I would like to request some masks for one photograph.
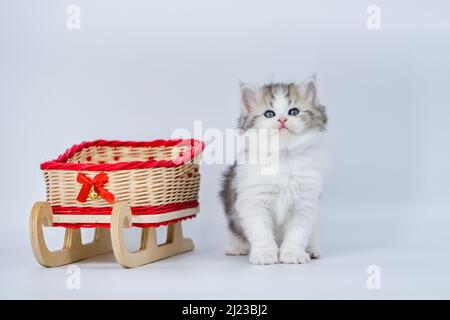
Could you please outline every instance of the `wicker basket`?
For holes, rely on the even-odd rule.
[[[198,198],[200,177],[198,165],[198,157],[203,148],[203,144],[195,140],[161,140],[149,142],[130,142],[98,140],[75,145],[55,160],[43,163],[40,167],[44,172],[48,200],[53,210],[54,217],[53,225],[68,227],[109,227],[112,204],[100,196],[93,185],[85,202],[80,202],[79,196],[84,185],[80,181],[82,175],[93,179],[100,174],[106,175],[108,181],[103,187],[114,196],[114,202],[125,202],[130,205],[133,215],[133,225],[142,227],[157,226],[192,217],[198,212]]]
[[[199,160],[204,144],[200,141],[193,139],[189,140],[159,140],[148,142],[114,141],[99,140],[91,142],[85,142],[74,146],[56,159],[41,164],[45,179],[47,195],[47,203],[51,209],[52,216],[50,225],[74,229],[86,227],[110,228],[112,219],[112,213],[117,204],[126,204],[131,211],[131,220],[128,226],[151,228],[176,223],[182,220],[195,217],[199,210],[198,196],[200,179]]]

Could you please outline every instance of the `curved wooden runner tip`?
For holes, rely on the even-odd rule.
[[[116,203],[113,208],[111,219],[111,224],[110,228],[113,251],[117,261],[125,268],[131,268],[146,264],[185,252],[193,250],[194,246],[191,239],[183,238],[181,222],[170,224],[167,229],[167,238],[166,243],[158,245],[156,234],[156,228],[142,228],[140,249],[131,253],[126,246],[123,234],[123,228],[128,228],[132,226],[132,215],[130,206],[125,203]]]
[[[63,248],[55,251],[50,251],[46,245],[43,233],[43,226],[52,226],[53,216],[51,206],[46,202],[37,202],[32,208],[29,225],[30,236],[33,252],[38,262],[42,265],[48,267],[54,267],[63,265],[85,259],[112,251],[110,236],[108,230],[103,228],[96,228],[93,242],[86,244],[82,243],[81,233],[80,229],[66,229]]]

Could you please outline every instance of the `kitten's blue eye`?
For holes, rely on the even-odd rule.
[[[288,112],[289,115],[294,116],[298,115],[300,111],[299,110],[298,108],[291,108]]]
[[[268,110],[264,112],[264,116],[267,118],[270,118],[275,117],[275,112],[271,111],[272,110]]]

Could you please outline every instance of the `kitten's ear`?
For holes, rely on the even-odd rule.
[[[313,75],[302,83],[299,87],[300,92],[303,99],[307,102],[313,105],[315,105],[315,104],[317,100],[317,94],[316,79],[315,75]]]
[[[241,83],[240,87],[240,91],[241,101],[243,106],[246,113],[249,113],[254,106],[260,101],[261,95],[260,91],[256,88],[250,85]]]

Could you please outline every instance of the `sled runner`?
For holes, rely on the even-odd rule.
[[[41,165],[45,179],[47,195],[47,202],[37,202],[32,209],[30,220],[30,235],[34,254],[38,262],[44,266],[53,267],[67,264],[112,251],[117,261],[124,267],[135,267],[184,252],[193,250],[193,241],[183,237],[181,221],[195,217],[199,210],[198,198],[200,177],[198,164],[204,145],[200,140],[159,140],[148,142],[112,141],[99,140],[75,145],[55,160],[46,162]],[[66,228],[63,249],[51,252],[46,246],[43,234],[43,226]],[[124,240],[123,228],[141,227],[141,240],[140,249],[134,252],[128,250]],[[86,245],[82,243],[80,228],[96,228],[94,240]],[[167,225],[167,238],[165,244],[157,244],[156,228]]]

